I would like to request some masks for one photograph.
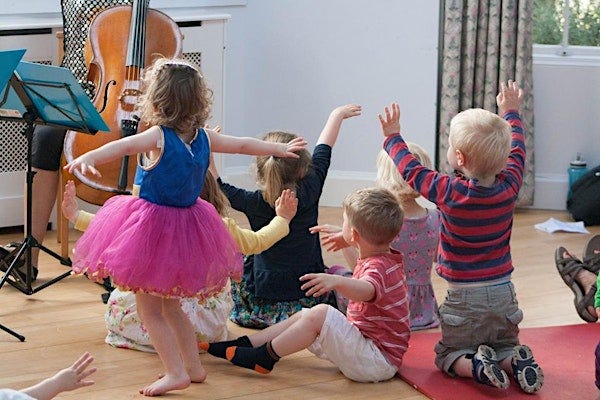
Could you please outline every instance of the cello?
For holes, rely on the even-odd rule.
[[[151,63],[153,56],[180,57],[182,53],[182,42],[183,36],[175,22],[164,13],[148,7],[148,0],[133,0],[132,6],[115,6],[100,12],[91,23],[84,51],[86,63],[88,67],[88,80],[92,82],[96,90],[92,100],[110,129],[108,133],[102,132],[95,135],[73,131],[68,131],[65,137],[64,150],[65,161],[69,162],[81,155],[112,141],[137,133],[138,127],[144,125],[137,115],[135,108],[141,92],[141,74],[144,66]],[[95,167],[101,172],[102,177],[88,176],[77,172],[73,175],[66,173],[68,179],[74,180],[78,197],[91,204],[102,205],[109,198],[117,194],[131,194],[137,161],[127,156],[122,159]]]

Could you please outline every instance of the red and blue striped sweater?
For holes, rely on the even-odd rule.
[[[512,127],[512,138],[511,149],[505,169],[498,174],[492,187],[477,186],[477,180],[454,177],[425,168],[412,156],[400,134],[388,137],[384,143],[384,147],[393,160],[403,178],[419,193],[438,206],[442,217],[438,255],[437,273],[449,282],[460,284],[508,279],[513,269],[510,248],[510,240],[512,229],[514,211],[518,194],[522,184],[526,153],[523,130],[520,116],[516,110],[510,110],[503,117]]]

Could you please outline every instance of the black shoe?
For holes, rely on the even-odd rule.
[[[102,294],[101,295],[102,303],[107,304],[111,293],[110,292],[106,292]]]

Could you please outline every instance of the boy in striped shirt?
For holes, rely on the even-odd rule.
[[[527,393],[537,392],[543,384],[543,372],[534,359],[530,348],[518,342],[518,324],[524,316],[519,308],[511,278],[513,268],[509,246],[515,205],[522,184],[526,152],[519,110],[524,94],[515,82],[502,83],[497,99],[499,115],[480,109],[469,109],[458,114],[451,120],[447,158],[450,166],[459,172],[461,176],[450,176],[425,168],[412,156],[400,134],[400,113],[398,105],[394,103],[379,118],[385,139],[384,146],[403,177],[415,190],[438,206],[442,217],[437,273],[449,283],[446,299],[439,309],[442,332],[442,338],[435,348],[437,367],[451,376],[473,377],[477,382],[505,389],[510,384],[505,370],[512,374],[519,386]]]
[[[389,246],[400,230],[403,222],[403,213],[394,196],[385,189],[361,189],[347,196],[343,205],[343,236],[347,243],[358,248],[359,258],[352,277],[322,273],[305,274],[300,279],[307,296],[321,296],[334,289],[349,299],[347,316],[330,305],[320,304],[292,315],[291,317],[250,336],[243,336],[231,341],[212,343],[201,343],[200,347],[215,356],[230,360],[233,364],[263,373],[269,373],[280,358],[307,348],[312,353],[335,364],[345,376],[354,381],[369,382],[388,380],[396,375],[408,346],[410,319],[402,254],[391,252]]]

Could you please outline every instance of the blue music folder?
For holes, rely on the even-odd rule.
[[[81,131],[88,131],[92,133],[110,130],[70,70],[66,68],[20,61],[16,67],[15,73],[17,77],[23,84],[23,88],[39,115],[39,123],[60,126]],[[13,88],[9,87],[7,100],[4,104],[0,104],[1,109],[16,110],[23,114],[28,110]],[[1,67],[3,72],[5,67]]]
[[[0,115],[22,117],[21,112],[15,113],[4,107],[4,103],[2,101],[9,80],[26,51],[26,49],[16,49],[18,50],[0,51],[0,56]]]

